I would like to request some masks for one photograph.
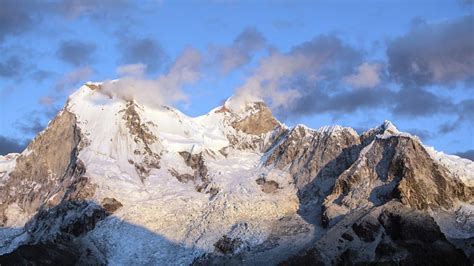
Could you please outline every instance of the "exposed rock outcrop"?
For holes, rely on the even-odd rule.
[[[267,151],[272,145],[275,145],[275,141],[280,138],[283,134],[287,133],[287,129],[275,118],[266,104],[262,102],[248,103],[245,108],[237,113],[227,108],[225,104],[215,112],[225,114],[224,123],[233,128],[238,134],[229,134],[226,136],[232,148],[240,150],[253,150],[263,152]],[[222,150],[221,153],[226,151]]]
[[[49,209],[41,209],[25,227],[28,237],[21,245],[11,252],[0,256],[0,264],[5,265],[47,265],[51,264],[72,265],[84,264],[93,265],[105,265],[106,261],[103,255],[95,251],[92,247],[85,245],[81,242],[81,236],[93,229],[97,223],[107,217],[108,212],[93,202],[81,201],[63,201],[62,203]]]
[[[181,174],[174,169],[169,169],[170,174],[178,179],[178,181],[179,181],[183,183],[188,183],[189,181],[193,181],[195,180],[195,176],[190,174],[186,173]]]
[[[386,234],[395,243],[391,245],[378,246],[377,260],[382,261],[393,261],[395,249],[398,255],[404,249],[407,253],[405,257],[400,262],[407,265],[471,265],[465,254],[448,241],[432,217],[423,212],[407,208],[398,204],[390,204],[384,208],[378,219],[385,230]]]
[[[147,123],[142,122],[139,114],[137,110],[139,108],[137,104],[133,101],[129,101],[126,105],[126,109],[119,111],[124,113],[122,117],[130,133],[134,137],[134,141],[138,144],[141,144],[143,147],[143,151],[137,150],[133,151],[135,155],[142,155],[141,161],[135,161],[129,158],[129,163],[133,165],[142,182],[149,175],[151,168],[160,169],[160,162],[161,156],[150,148],[152,144],[159,141],[157,137],[149,130]]]
[[[265,193],[272,193],[276,192],[279,188],[279,184],[275,181],[271,180],[266,180],[265,178],[261,177],[256,180],[256,183],[261,186],[262,191]]]
[[[371,242],[375,240],[379,232],[380,224],[375,219],[371,219],[371,216],[368,216],[368,217],[357,222],[352,225],[352,229],[359,238],[363,241],[367,242]],[[341,236],[344,237],[344,234]]]
[[[101,205],[108,215],[112,214],[113,213],[122,207],[123,207],[122,203],[117,200],[114,198],[107,198],[109,197],[102,199]]]
[[[171,174],[181,180],[185,181],[193,180],[195,184],[196,191],[210,194],[211,198],[215,196],[219,192],[219,188],[211,186],[211,180],[208,174],[208,170],[206,165],[204,159],[202,152],[196,154],[192,154],[186,151],[178,152],[183,158],[187,166],[194,170],[193,177],[188,174],[180,174],[176,172]]]
[[[306,250],[297,255],[292,257],[285,261],[280,263],[279,266],[293,266],[308,265],[321,266],[325,266],[324,260],[321,255],[317,248],[313,248],[312,249]]]
[[[214,245],[217,250],[225,254],[231,254],[236,252],[243,244],[243,242],[238,238],[233,239],[228,237],[229,236],[223,236],[222,238],[217,241]]]
[[[232,126],[237,130],[243,131],[245,133],[255,135],[260,135],[271,131],[281,124],[274,118],[269,108],[262,102],[255,102],[252,107],[248,106],[246,111],[254,111],[248,116],[243,119],[233,122]]]
[[[354,164],[339,177],[336,182],[331,194],[327,197],[324,203],[325,217],[332,219],[335,215],[341,215],[352,209],[367,206],[378,206],[396,198],[406,206],[421,210],[432,208],[440,208],[449,209],[455,206],[457,201],[469,202],[474,200],[474,188],[466,185],[456,178],[443,166],[435,162],[426,151],[419,141],[409,136],[395,135],[375,138],[361,153],[361,155]]]
[[[338,223],[321,239],[315,242],[312,247],[303,251],[287,260],[283,265],[311,265],[320,263],[335,265],[430,265],[470,265],[469,260],[462,250],[458,249],[448,241],[434,220],[427,213],[409,208],[398,202],[389,202],[383,206],[377,207],[362,216],[346,217]],[[357,218],[352,228],[360,240],[354,238],[347,232],[343,233],[341,237],[349,241],[330,242],[334,239],[341,233],[336,227],[347,228],[343,225],[351,222],[344,219],[353,219]],[[332,248],[327,247],[328,243]]]
[[[28,145],[27,150],[17,158],[16,166],[7,179],[0,188],[0,225],[6,225],[8,217],[5,216],[5,209],[14,202],[28,215],[33,213],[44,204],[55,205],[60,202],[66,193],[71,194],[75,194],[70,190],[77,187],[78,181],[85,171],[84,165],[77,158],[81,141],[83,137],[76,123],[75,115],[64,109],[49,125],[47,129],[41,133]]]
[[[279,140],[279,144],[271,150],[265,163],[268,166],[273,165],[278,168],[283,169],[287,166],[294,179],[296,187],[299,189],[301,201],[305,202],[315,197],[315,192],[322,196],[328,194],[337,177],[355,161],[360,150],[360,142],[359,137],[353,129],[338,127],[324,128],[320,130],[312,130],[302,126],[297,126]]]
[[[393,123],[387,120],[385,120],[382,124],[374,128],[368,130],[362,133],[360,137],[362,145],[365,146],[369,144],[379,135],[383,136],[384,135],[391,135],[400,133]]]

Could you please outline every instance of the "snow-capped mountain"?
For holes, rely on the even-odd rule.
[[[216,264],[342,264],[380,262],[407,264],[429,263],[472,265],[474,258],[474,162],[451,155],[446,155],[423,145],[417,137],[400,131],[389,121],[360,135],[350,128],[335,126],[312,129],[300,125],[290,128],[276,120],[263,102],[251,102],[237,109],[230,108],[232,99],[202,116],[190,118],[174,108],[147,106],[133,100],[119,99],[103,91],[100,83],[87,83],[72,95],[62,110],[22,153],[0,156],[0,239],[0,264],[50,263],[73,264],[151,264],[155,265]]]

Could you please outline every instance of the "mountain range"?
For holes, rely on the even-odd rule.
[[[264,102],[254,101],[237,107],[232,98],[203,116],[189,117],[173,107],[145,105],[131,98],[118,98],[104,90],[99,82],[89,82],[72,94],[63,108],[42,132],[38,134],[22,153],[0,156],[0,265],[42,265],[46,264],[89,265],[322,265],[468,265],[474,264],[474,162],[454,155],[447,155],[423,144],[418,137],[400,131],[389,120],[359,135],[352,127],[330,126],[314,129],[301,125],[289,127],[277,120]]]

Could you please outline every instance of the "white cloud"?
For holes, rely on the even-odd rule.
[[[288,109],[298,99],[302,96],[301,88],[297,81],[302,80],[308,83],[314,83],[328,78],[322,70],[336,68],[342,63],[349,64],[359,55],[356,51],[345,45],[336,37],[328,35],[329,36],[319,36],[310,41],[300,44],[287,53],[282,53],[274,50],[269,56],[262,59],[253,75],[246,79],[245,83],[236,89],[235,95],[228,104],[231,109],[237,110],[245,107],[245,104],[254,101],[266,101],[273,109]]]
[[[39,99],[39,103],[44,106],[50,106],[54,104],[55,99],[53,97],[49,96],[44,96]]]
[[[137,63],[139,64],[131,64],[119,66],[117,69],[117,73],[121,76],[131,76],[140,77],[144,75],[147,67],[145,64]]]
[[[248,78],[244,84],[236,90],[236,94],[229,103],[229,107],[236,110],[241,109],[247,103],[255,101],[268,101],[274,107],[285,107],[293,102],[293,100],[299,97],[298,89],[288,88],[284,90],[280,88],[282,82],[282,78],[290,76],[297,72],[302,70],[311,65],[310,59],[296,55],[287,55],[276,52],[261,61],[259,66],[255,74]]]
[[[75,70],[64,75],[58,82],[55,87],[57,92],[63,92],[66,90],[72,90],[74,86],[78,84],[78,83],[87,79],[91,76],[92,76],[94,72],[92,68],[88,66],[80,68],[79,68]]]
[[[348,84],[355,88],[373,88],[380,84],[380,77],[381,65],[377,63],[369,63],[365,62],[358,66],[356,73],[345,77],[343,80]]]
[[[254,28],[250,27],[245,29],[236,37],[231,45],[227,46],[210,46],[210,53],[214,55],[213,62],[224,73],[228,73],[250,62],[254,53],[258,51],[263,50],[266,46],[266,41],[262,34]]]
[[[119,67],[117,71],[121,76],[119,80],[105,82],[102,86],[103,92],[125,100],[135,100],[143,104],[154,106],[169,105],[178,102],[188,100],[188,95],[182,90],[183,86],[196,82],[200,77],[201,56],[199,52],[189,47],[177,58],[167,73],[159,76],[155,79],[148,79],[144,77],[145,66],[141,64],[127,65]]]
[[[39,104],[48,107],[54,106],[54,103],[66,95],[68,95],[75,89],[77,85],[85,81],[91,77],[94,73],[93,68],[86,66],[88,67],[82,67],[67,73],[62,76],[56,83],[53,91],[49,93],[49,95],[41,97],[38,101]]]

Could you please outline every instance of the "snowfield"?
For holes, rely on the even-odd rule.
[[[217,113],[216,109],[203,116],[191,118],[172,108],[153,108],[138,105],[137,111],[143,123],[147,124],[151,133],[160,139],[149,148],[160,154],[160,169],[152,169],[151,173],[142,183],[134,168],[128,161],[135,150],[143,148],[131,136],[122,118],[122,110],[126,109],[126,102],[110,98],[85,86],[70,97],[67,109],[76,115],[81,131],[89,144],[80,152],[79,157],[85,164],[86,174],[99,187],[95,196],[97,201],[107,197],[116,199],[124,205],[113,217],[102,222],[87,237],[92,243],[96,243],[112,255],[109,261],[113,264],[128,264],[139,260],[145,264],[152,261],[159,264],[189,264],[197,254],[214,251],[214,245],[223,235],[230,234],[253,246],[260,244],[270,235],[272,222],[288,215],[295,215],[298,208],[298,201],[288,173],[264,168],[261,163],[262,152],[252,150],[247,151],[227,149],[225,157],[219,150],[229,146],[228,135],[236,135],[243,141],[251,141],[252,138],[236,131],[227,125],[229,117],[224,113]],[[209,176],[213,185],[219,189],[218,195],[211,200],[209,194],[197,192],[191,181],[183,185],[168,170],[172,168],[181,174],[192,174],[192,170],[177,152],[185,151],[191,154],[204,153]],[[281,186],[276,194],[265,194],[255,180],[264,174],[268,180],[276,180]],[[235,230],[244,222],[246,230]],[[150,254],[150,258],[140,258],[143,253]],[[106,238],[107,244],[101,243]]]

